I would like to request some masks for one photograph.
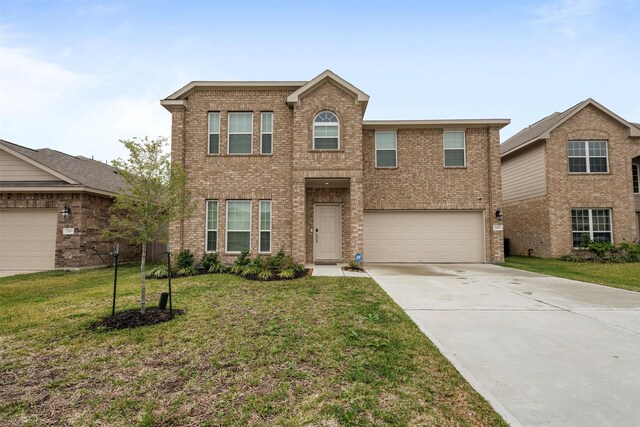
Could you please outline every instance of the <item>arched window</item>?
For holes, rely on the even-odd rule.
[[[339,121],[336,115],[327,111],[323,111],[315,116],[313,130],[313,150],[338,150],[340,146],[339,141]]]

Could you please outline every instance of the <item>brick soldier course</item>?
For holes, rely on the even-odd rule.
[[[225,261],[232,261],[238,254],[225,252],[226,224],[226,201],[231,200],[251,200],[251,255],[258,255],[258,208],[260,200],[272,201],[271,247],[273,253],[280,249],[290,252],[298,262],[314,262],[314,206],[321,203],[339,203],[341,214],[341,260],[351,260],[356,252],[367,253],[364,243],[364,215],[367,210],[422,211],[483,211],[484,262],[499,262],[503,260],[503,235],[499,227],[494,231],[495,213],[501,206],[499,132],[509,121],[504,119],[392,121],[368,121],[363,119],[370,96],[328,70],[308,82],[192,82],[160,102],[172,115],[172,160],[184,166],[188,176],[188,184],[198,207],[191,219],[170,224],[170,241],[172,249],[190,248],[199,258],[205,251],[206,217],[206,200],[218,200],[217,251]],[[228,112],[253,112],[252,154],[228,154]],[[315,150],[313,144],[314,120],[317,114],[327,110],[339,118],[339,150]],[[443,164],[443,133],[446,129],[465,131],[466,166],[458,168],[445,168]],[[381,169],[375,166],[375,131],[392,130],[397,132],[397,167]],[[260,118],[262,112],[273,112],[273,154],[260,153]],[[209,112],[219,112],[219,154],[208,154],[208,116]]]

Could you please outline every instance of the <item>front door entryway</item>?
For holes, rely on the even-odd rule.
[[[337,204],[316,204],[314,207],[314,255],[315,261],[339,261],[341,257],[341,206]]]

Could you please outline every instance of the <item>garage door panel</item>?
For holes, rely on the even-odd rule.
[[[484,237],[482,212],[478,211],[366,211],[364,217],[364,238],[366,259],[370,262],[484,262]]]
[[[0,210],[0,270],[7,271],[36,271],[52,269],[55,267],[55,249],[57,218],[57,212],[53,210],[28,209]]]

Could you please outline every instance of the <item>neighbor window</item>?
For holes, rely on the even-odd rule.
[[[273,112],[262,112],[261,115],[261,154],[272,154],[273,134]]]
[[[313,134],[313,149],[318,150],[335,150],[339,149],[339,122],[337,117],[333,113],[325,111],[318,114],[314,119]]]
[[[571,209],[572,219],[572,239],[574,248],[583,248],[588,246],[589,241],[604,242],[612,242],[611,219],[610,209]]]
[[[229,127],[228,154],[252,154],[252,140],[253,118],[253,113],[228,113],[229,122],[228,127]]]
[[[444,131],[444,167],[464,167],[466,163],[465,160],[465,131]]]
[[[636,164],[632,164],[632,172],[633,188],[633,192],[637,194],[640,193],[640,167]]]
[[[259,251],[262,252],[267,253],[271,252],[271,201],[267,200],[262,200],[264,201],[260,201],[259,220]]]
[[[206,238],[205,246],[207,252],[216,252],[217,248],[217,236],[218,206],[218,202],[214,200],[208,200],[206,206],[206,233],[205,240]]]
[[[608,172],[607,141],[568,141],[568,150],[569,172],[578,173],[604,173]]]
[[[220,132],[220,112],[210,112],[208,115],[208,132],[209,136],[208,147],[208,154],[219,154]]]
[[[397,135],[395,131],[381,131],[375,133],[375,157],[376,167],[382,168],[397,167]]]
[[[250,250],[251,231],[251,201],[227,201],[227,219],[226,252],[240,252]]]

